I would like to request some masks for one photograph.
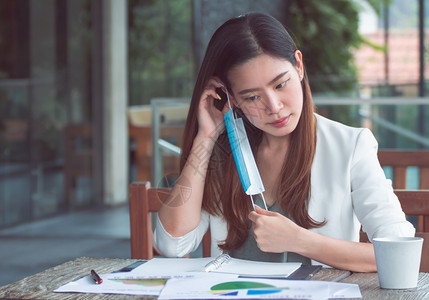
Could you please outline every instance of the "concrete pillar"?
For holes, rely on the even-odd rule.
[[[115,205],[127,202],[128,192],[128,168],[129,164],[128,153],[128,132],[126,112],[128,99],[127,68],[127,0],[104,0],[103,5],[103,49],[104,53],[103,62],[103,98],[103,149],[104,153],[103,158],[103,184],[104,192],[103,199],[105,205]]]

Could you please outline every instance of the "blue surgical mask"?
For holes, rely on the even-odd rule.
[[[235,117],[231,106],[228,91],[226,93],[230,109],[224,116],[225,123],[233,155],[239,175],[242,185],[246,194],[250,196],[253,205],[254,207],[253,195],[261,194],[265,209],[267,208],[263,194],[265,190],[251,149],[242,118],[237,118]]]

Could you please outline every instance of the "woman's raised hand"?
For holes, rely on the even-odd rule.
[[[224,115],[230,107],[226,104],[220,112],[214,105],[214,101],[220,101],[219,96],[216,91],[217,88],[222,88],[225,92],[225,87],[218,78],[212,77],[208,82],[200,98],[198,113],[198,121],[199,127],[198,134],[203,138],[207,138],[216,139],[220,134],[224,128]]]

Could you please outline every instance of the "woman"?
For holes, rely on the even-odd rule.
[[[300,261],[307,263],[314,261],[342,269],[364,272],[377,271],[372,243],[359,243],[360,225],[370,238],[395,235],[414,236],[414,228],[405,218],[398,200],[377,159],[377,143],[369,130],[349,127],[329,120],[314,113],[313,103],[301,53],[285,29],[276,19],[263,14],[253,13],[229,20],[215,32],[208,46],[195,87],[186,124],[180,176],[168,201],[159,209],[155,238],[158,247],[165,256],[183,256],[197,248],[209,225],[212,241],[211,255],[215,256],[222,251],[238,258],[268,261]],[[265,189],[264,195],[268,210],[256,206],[254,211],[248,196],[243,191],[225,130],[223,116],[230,107],[226,105],[220,110],[214,107],[219,100],[219,89],[228,92],[237,115],[243,118],[248,136]]]

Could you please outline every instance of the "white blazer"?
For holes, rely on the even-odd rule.
[[[407,221],[397,198],[392,189],[391,181],[386,178],[377,158],[378,143],[369,129],[349,127],[316,114],[317,122],[317,138],[316,151],[311,172],[311,193],[308,210],[310,216],[317,221],[328,221],[324,226],[310,230],[326,236],[351,241],[359,241],[359,233],[361,225],[370,240],[376,237],[399,236],[414,236],[415,230],[411,223]],[[209,226],[211,231],[211,256],[217,256],[222,252],[217,245],[227,238],[227,223],[222,217],[213,216],[203,211],[200,223],[194,230],[181,237],[174,237],[166,232],[158,217],[155,232],[155,244],[164,256],[171,257],[183,257],[197,248]]]

